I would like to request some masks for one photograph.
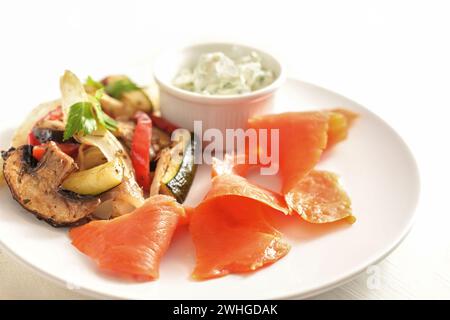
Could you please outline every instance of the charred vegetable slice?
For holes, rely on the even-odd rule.
[[[29,138],[30,139],[36,139],[33,141],[28,141],[33,145],[40,144],[46,143],[50,141],[53,141],[57,143],[61,143],[65,142],[76,143],[76,140],[72,138],[68,139],[69,140],[64,141],[63,137],[64,135],[64,131],[51,129],[52,128],[46,128],[34,127],[30,133]]]
[[[151,114],[150,116],[154,125],[162,130],[171,134],[173,132],[177,129],[180,128],[175,125],[171,123],[165,119],[155,114]]]
[[[71,226],[80,224],[85,222],[100,203],[100,199],[92,196],[83,196],[68,192],[60,192],[60,186],[62,181],[77,169],[73,159],[65,154],[54,142],[49,142],[46,146],[45,154],[39,162],[32,156],[33,146],[27,145],[22,146],[16,149],[13,148],[6,152],[1,153],[4,159],[4,176],[14,198],[27,210],[54,226]]]
[[[105,87],[105,92],[110,96],[124,103],[129,108],[133,110],[133,113],[137,111],[151,112],[152,108],[152,104],[146,93],[144,92],[142,88],[136,85],[131,79],[126,76],[120,75],[113,75],[105,78],[102,82]]]
[[[166,132],[162,130],[157,127],[153,126],[152,129],[152,145],[153,151],[157,154],[163,149],[170,146],[172,142],[169,134]]]
[[[73,158],[75,158],[78,152],[79,146],[78,144],[70,143],[57,143],[57,145],[61,151]],[[32,154],[35,159],[39,161],[41,160],[45,153],[47,148],[46,148],[45,144],[40,144],[42,145],[37,145],[33,147],[33,149]]]
[[[63,181],[62,186],[63,189],[82,195],[98,195],[117,186],[122,182],[123,176],[123,167],[119,159],[115,159],[115,160],[86,170],[75,172],[70,175]]]
[[[116,99],[121,99],[126,92],[140,91],[140,87],[138,86],[132,81],[128,77],[119,75],[111,76],[104,79],[103,82],[105,85],[105,89],[106,93]]]
[[[99,148],[83,144],[79,149],[77,159],[77,163],[80,169],[80,170],[84,170],[92,168],[103,164],[108,161]]]
[[[134,83],[131,79],[124,75],[110,75],[102,80],[101,82],[96,81],[89,77],[84,86],[87,92],[92,95],[99,89],[104,89],[106,94],[101,97],[100,100],[102,108],[105,112],[117,120],[130,120],[137,111],[141,111],[149,113],[152,111],[153,106],[151,101],[144,89]]]
[[[111,131],[107,130],[97,130],[94,134],[85,136],[77,135],[76,139],[82,144],[97,147],[108,161],[119,160],[123,166],[123,180],[119,185],[101,195],[102,201],[106,198],[111,205],[110,212],[112,216],[118,216],[126,213],[142,205],[144,201],[142,190],[135,180],[135,176],[129,156],[123,145],[118,141]],[[66,107],[69,107],[79,101],[86,101],[87,94],[79,79],[74,74],[70,77],[63,77],[61,87],[63,112],[67,115]],[[97,94],[94,98],[98,98],[99,94]],[[87,97],[88,102],[92,99]],[[94,94],[99,91],[95,89]]]
[[[176,198],[178,202],[183,203],[193,182],[196,170],[196,166],[194,162],[195,152],[195,140],[192,134],[188,131],[184,129],[178,129],[174,134],[175,145],[170,149],[164,149],[161,153],[157,166],[151,189],[151,195],[158,193],[170,195]]]

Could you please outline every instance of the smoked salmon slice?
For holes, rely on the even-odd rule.
[[[289,213],[286,203],[282,195],[251,183],[243,177],[233,174],[224,174],[212,179],[212,184],[211,188],[206,196],[204,201],[225,196],[236,196],[240,198],[249,198],[256,202],[258,202],[270,207],[282,213],[287,214]]]
[[[327,112],[329,118],[328,123],[328,129],[327,133],[328,139],[326,149],[329,149],[338,143],[346,139],[348,135],[349,130],[355,120],[359,116],[353,112],[346,109],[334,109]]]
[[[348,221],[352,223],[356,220],[352,213],[350,199],[339,183],[338,176],[331,172],[312,170],[291,189],[284,196],[288,209],[288,213],[296,212],[305,220],[312,223],[328,223],[347,218]],[[224,161],[213,157],[213,176],[235,174],[236,160],[231,156],[225,156]],[[241,193],[242,196],[252,197],[251,192]],[[242,172],[243,165],[237,165],[241,166],[239,171]],[[287,213],[283,207],[283,212]]]
[[[300,215],[305,220],[312,223],[328,223],[347,218],[352,222],[355,222],[351,209],[351,203],[348,196],[339,184],[337,176],[333,173],[320,171],[311,171],[320,159],[322,152],[325,148],[330,148],[347,137],[349,128],[358,115],[345,109],[335,109],[330,111],[318,112],[307,112],[287,113],[276,115],[266,115],[249,120],[249,126],[258,129],[269,129],[278,128],[280,132],[279,146],[280,174],[283,181],[282,191],[289,208]]]
[[[252,166],[252,165],[248,163],[248,158],[245,154],[233,155],[226,153],[222,159],[214,157],[212,159],[212,167],[211,176],[214,177],[218,175],[231,174],[235,174],[241,176],[246,176],[248,171]],[[257,164],[254,165],[257,166]]]
[[[219,277],[232,273],[241,273],[253,271],[275,262],[287,254],[290,247],[284,240],[281,233],[274,228],[267,220],[267,215],[280,212],[286,213],[287,209],[283,197],[274,193],[251,184],[244,178],[234,175],[225,174],[214,177],[212,181],[212,187],[204,200],[194,210],[190,219],[190,231],[196,251],[196,265],[192,275],[194,279],[201,280]]]
[[[320,159],[320,155],[324,149],[329,149],[347,138],[349,130],[354,121],[358,116],[355,112],[340,108],[330,110],[315,112],[294,112],[275,115],[266,115],[249,119],[249,126],[258,130],[263,130],[280,129],[280,162],[280,170],[287,171],[284,175],[291,176],[289,170],[293,167],[297,167],[301,170],[296,174],[300,177],[310,171]],[[245,176],[250,168],[257,166],[262,166],[260,162],[254,163],[249,163],[249,149],[247,149],[245,154],[232,155],[227,154],[221,159],[213,158],[213,167],[212,176],[227,173],[232,173]],[[260,147],[254,151],[259,159],[261,152]],[[270,151],[270,144],[266,147]],[[283,189],[288,190],[288,186]]]
[[[162,257],[168,248],[180,217],[185,217],[184,208],[171,197],[162,195],[156,195],[151,197],[140,207],[130,213],[111,220],[96,221],[70,230],[70,236],[73,244],[77,249],[91,258],[96,262],[100,270],[118,276],[139,281],[147,281],[157,279],[159,275],[159,265]]]
[[[282,179],[282,193],[287,193],[319,162],[321,155],[327,144],[328,117],[326,113],[322,112],[289,112],[285,113],[259,116],[249,119],[248,123],[250,128],[261,130],[265,129],[268,130],[279,129],[279,172]],[[272,150],[270,139],[267,150]]]
[[[286,201],[291,209],[295,211],[305,220],[312,223],[328,223],[347,218],[352,224],[355,220],[352,214],[350,199],[346,193],[339,184],[338,177],[333,173],[325,171],[318,171],[314,170],[296,184],[285,196]]]
[[[305,220],[312,223],[327,223],[346,218],[351,222],[355,220],[352,214],[350,199],[340,185],[336,175],[330,172],[318,171],[311,171],[319,160],[323,150],[330,148],[337,143],[346,139],[351,125],[357,117],[356,113],[343,109],[334,109],[329,111],[317,112],[299,112],[260,116],[249,120],[249,126],[258,130],[264,130],[279,129],[279,169],[282,180],[282,191],[290,211],[296,212]],[[212,175],[231,174],[245,175],[254,164],[248,164],[248,155],[225,155],[223,160],[213,159],[213,166]]]

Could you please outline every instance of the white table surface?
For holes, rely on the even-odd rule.
[[[323,299],[373,299],[450,298],[450,173],[450,142],[450,7],[447,1],[245,1],[239,0],[215,1],[77,1],[10,1],[0,3],[0,86],[2,94],[0,128],[13,128],[28,110],[39,102],[54,98],[58,93],[58,76],[66,68],[81,74],[105,74],[151,64],[151,59],[164,47],[183,42],[211,40],[237,41],[271,49],[285,60],[290,75],[325,87],[348,96],[373,110],[394,127],[410,146],[417,160],[421,174],[422,190],[415,225],[406,240],[386,259],[347,284],[315,297]],[[0,252],[0,299],[81,299],[86,298],[75,291],[55,285]],[[48,90],[35,89],[33,83],[48,82]]]

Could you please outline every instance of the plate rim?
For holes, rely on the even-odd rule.
[[[269,298],[274,300],[291,299],[304,299],[312,297],[336,288],[350,281],[355,278],[365,270],[369,266],[377,263],[384,259],[398,247],[405,239],[411,230],[417,218],[417,207],[420,200],[421,190],[421,181],[419,168],[415,157],[407,143],[399,133],[393,129],[389,123],[380,117],[370,109],[351,99],[334,91],[321,86],[300,79],[295,77],[287,77],[285,82],[281,87],[285,86],[287,82],[294,82],[331,93],[340,98],[348,100],[363,109],[373,117],[385,124],[388,129],[396,136],[407,152],[409,157],[412,161],[412,166],[414,170],[414,178],[417,182],[417,188],[413,204],[410,210],[412,214],[404,228],[398,235],[395,240],[391,242],[389,246],[379,252],[373,254],[374,258],[369,261],[361,263],[355,267],[343,277],[338,277],[332,281],[327,283],[321,283],[313,287],[302,293],[295,292],[295,289],[287,293]],[[72,290],[67,287],[67,281],[57,276],[51,274],[35,266],[16,254],[15,252],[4,243],[0,236],[0,249],[20,264],[53,283],[67,290]],[[102,299],[129,299],[131,298],[97,291],[82,286],[78,286],[72,291],[91,298]],[[220,298],[211,298],[215,300]]]

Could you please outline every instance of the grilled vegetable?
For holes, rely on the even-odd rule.
[[[131,154],[131,158],[138,184],[142,187],[144,191],[148,192],[150,187],[150,153],[152,130],[152,123],[149,116],[143,112],[138,112],[135,116],[137,122],[132,141]]]
[[[46,147],[36,146],[35,145],[32,149],[32,156],[38,161],[40,161],[43,157],[46,151]]]
[[[96,147],[100,149],[102,153],[108,161],[112,161],[117,158],[123,163],[123,181],[117,186],[101,195],[102,200],[107,199],[112,204],[110,212],[112,216],[118,216],[130,212],[129,208],[133,209],[141,206],[144,201],[141,189],[135,180],[131,162],[128,153],[123,146],[109,130],[98,130],[91,135],[77,135],[76,138],[80,143]],[[72,76],[64,76],[61,82],[62,108],[66,118],[68,114],[68,108],[79,101],[86,101],[87,93],[78,78],[72,74]],[[87,101],[92,101],[88,96]],[[97,94],[97,100],[99,95]]]
[[[132,91],[124,92],[122,95],[120,99],[125,105],[131,107],[136,111],[143,111],[149,113],[152,109],[152,105],[148,97],[144,92],[143,90],[139,88],[140,89]]]
[[[152,128],[152,142],[150,152],[150,159],[151,157],[150,166],[150,172],[154,172],[162,150],[170,146],[172,143],[170,136],[168,133],[154,126]]]
[[[152,114],[151,117],[152,121],[156,127],[160,128],[161,129],[170,134],[179,128],[165,119],[161,117],[154,114]]]
[[[61,105],[61,100],[55,100],[41,104],[32,110],[32,112],[28,115],[20,126],[16,131],[13,136],[12,141],[12,146],[17,148],[18,147],[27,144],[28,135],[37,122],[59,106]]]
[[[188,131],[184,129],[180,129],[174,132],[174,136],[175,144],[172,148],[163,150],[158,161],[153,180],[150,195],[153,195],[158,193],[170,195],[176,198],[178,202],[182,203],[186,198],[195,176],[196,166],[194,162],[195,150],[195,140],[192,134]]]
[[[113,133],[116,138],[129,150],[131,150],[134,131],[135,131],[136,125],[135,121],[123,121],[119,120],[118,122],[117,120],[118,126],[117,130]]]
[[[34,146],[42,144],[41,143],[36,137],[33,133],[34,132],[30,132],[28,135],[27,144],[30,145]]]
[[[153,172],[156,167],[156,163],[159,158],[159,154],[164,148],[169,147],[172,143],[170,136],[170,134],[164,131],[153,125],[153,120],[152,123],[151,139],[150,156],[150,171]],[[122,143],[128,150],[132,150],[132,145],[134,133],[136,128],[136,123],[133,121],[118,121],[118,129],[113,133]]]
[[[123,166],[117,158],[116,160],[85,170],[73,173],[64,180],[62,184],[62,188],[82,195],[98,195],[117,186],[122,182],[123,176]]]
[[[120,185],[102,195],[102,200],[107,199],[113,201],[112,212],[112,216],[118,216],[130,212],[122,209],[126,208],[130,208],[134,209],[142,205],[144,201],[142,190],[136,182],[135,177],[130,158],[124,147],[114,136],[110,131],[106,131],[103,136],[86,136],[79,138],[82,143],[97,147],[109,162],[117,158],[120,159],[124,166],[124,179]]]
[[[61,151],[70,156],[73,158],[75,158],[77,154],[79,148],[79,144],[69,143],[57,143],[57,145]],[[41,160],[44,155],[46,151],[46,146],[44,145],[36,145],[38,146],[34,146],[32,153],[34,158],[39,161]]]
[[[94,80],[89,76],[84,85],[86,91],[92,95],[99,89],[104,89],[106,94],[101,97],[100,100],[103,110],[110,115],[119,120],[130,120],[137,111],[141,111],[149,113],[152,111],[153,107],[152,103],[145,91],[126,76],[122,75],[112,75],[105,78],[100,82]]]
[[[69,175],[77,169],[73,159],[60,150],[54,142],[49,142],[46,146],[46,151],[42,158],[39,162],[32,157],[33,147],[29,145],[25,145],[15,149],[14,148],[2,154],[4,161],[4,176],[14,198],[18,202],[27,210],[35,214],[38,218],[43,219],[53,226],[68,226],[77,225],[86,222],[91,214],[100,203],[100,199],[90,196],[83,196],[70,192],[61,192],[60,187],[62,181]]]
[[[72,143],[76,143],[75,139],[72,138],[65,141],[63,140],[64,132],[65,131],[59,130],[54,130],[50,128],[34,127],[30,133],[29,138],[29,143],[35,146],[37,141],[38,143],[36,144],[41,144],[46,143],[50,141],[53,141],[59,143],[68,142]],[[35,140],[32,139],[34,138]]]
[[[100,99],[103,94],[103,89],[97,90],[93,96],[89,96],[86,92],[82,84],[75,74],[66,70],[60,81],[60,87],[62,98],[62,106],[61,111],[65,124],[63,140],[65,141],[74,136],[78,136],[89,135],[98,130],[102,130],[106,129],[112,131],[117,130],[117,122],[103,111],[101,106]]]
[[[102,107],[115,118],[123,120],[130,120],[137,111],[142,111],[148,113],[152,111],[153,106],[149,98],[142,88],[138,86],[129,78],[123,75],[113,75],[105,78],[101,82],[104,86],[105,92],[110,98],[101,99]]]
[[[170,146],[172,142],[169,134],[166,132],[162,130],[157,127],[153,126],[152,129],[152,147],[157,155],[163,148]]]
[[[151,154],[150,171],[153,172],[156,170],[157,164],[160,158],[162,150],[172,145],[172,142],[170,134],[178,128],[168,122],[164,119],[153,114],[151,114],[150,117],[152,121],[152,137]]]
[[[141,90],[141,88],[134,83],[131,79],[126,76],[122,75],[112,75],[103,79],[102,82],[104,84],[107,94],[116,99],[122,99],[127,92],[132,92]]]
[[[91,146],[85,145],[83,143],[79,149],[77,160],[77,163],[80,169],[80,170],[84,170],[92,168],[98,166],[107,162],[107,160],[99,148]]]

